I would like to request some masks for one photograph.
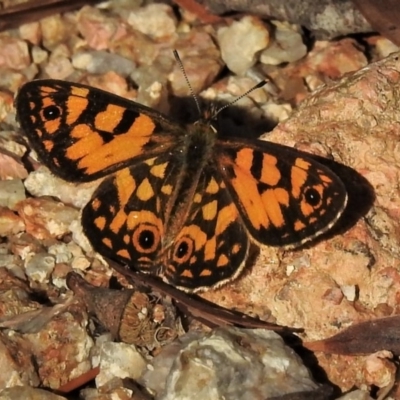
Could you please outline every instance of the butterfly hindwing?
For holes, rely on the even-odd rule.
[[[102,182],[87,205],[83,208],[82,217],[82,225],[96,251],[111,258],[115,258],[144,272],[152,272],[156,269],[156,261],[163,249],[163,239],[165,235],[165,212],[169,205],[174,186],[176,173],[179,173],[179,164],[174,163],[166,154],[143,161],[138,164],[121,170]]]
[[[175,286],[192,291],[220,285],[232,279],[239,274],[243,267],[249,250],[249,240],[246,230],[241,221],[239,212],[216,169],[212,167],[206,167],[201,174],[193,201],[183,227],[177,234],[173,244],[161,260],[164,270],[163,274],[167,281]]]

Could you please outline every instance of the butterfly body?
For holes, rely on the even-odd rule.
[[[296,246],[314,238],[327,230],[336,222],[346,205],[347,197],[343,184],[334,173],[305,154],[288,147],[258,140],[220,137],[209,121],[200,121],[189,126],[180,125],[151,109],[103,91],[79,84],[53,80],[27,82],[21,89],[16,100],[17,113],[22,128],[41,159],[55,174],[67,180],[80,182],[105,177],[89,202],[82,211],[82,226],[94,248],[103,255],[119,260],[141,271],[159,275],[172,284],[187,291],[196,291],[218,286],[235,278],[243,269],[251,244],[282,246]]]

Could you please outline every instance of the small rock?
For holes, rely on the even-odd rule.
[[[52,49],[61,43],[66,43],[76,31],[76,28],[71,24],[67,24],[60,14],[56,14],[49,17],[41,19],[40,23],[42,38],[43,47],[47,49]]]
[[[13,179],[11,180],[0,180],[0,206],[7,207],[12,210],[15,209],[15,205],[26,198],[24,185],[20,179]]]
[[[123,378],[137,379],[142,373],[146,365],[145,361],[135,347],[135,346],[122,343],[104,342],[100,348],[100,372],[96,379],[96,384],[99,388],[107,384],[108,382],[116,377],[124,379]]]
[[[277,397],[295,393],[309,392],[312,399],[312,392],[318,390],[318,385],[313,381],[310,373],[293,350],[286,346],[280,336],[273,332],[262,330],[243,330],[236,328],[219,328],[205,335],[192,332],[182,337],[177,341],[163,348],[160,354],[156,356],[152,364],[152,368],[147,370],[141,378],[147,387],[155,391],[157,400],[181,400],[191,398],[195,392],[197,398],[216,400],[265,399],[271,397]]]
[[[37,386],[40,384],[40,380],[36,371],[32,355],[32,349],[29,348],[29,343],[24,342],[19,335],[13,335],[11,331],[9,336],[0,331],[0,358],[1,362],[0,375],[0,390],[4,389],[10,386]],[[26,399],[26,397],[13,397],[12,400],[20,398]]]
[[[59,198],[64,203],[73,205],[78,208],[82,208],[90,199],[99,182],[97,182],[77,185],[73,183],[66,182],[66,181],[53,175],[48,168],[41,166],[35,171],[29,174],[24,183],[26,190],[32,195],[36,197],[43,196],[50,196]]]
[[[9,208],[0,207],[0,236],[7,237],[5,236],[16,234],[25,231],[25,225],[21,217],[12,212]]]
[[[66,397],[60,396],[42,389],[35,388],[27,386],[14,386],[16,387],[6,388],[0,392],[0,400],[14,400],[18,399],[33,400],[66,400]]]
[[[49,60],[44,69],[48,76],[53,79],[59,79],[64,80],[74,72],[74,69],[70,60],[70,52],[66,45],[60,44],[54,49],[49,58]]]
[[[62,203],[46,198],[29,198],[19,203],[17,209],[18,212],[26,226],[26,232],[39,239],[50,238],[57,236],[62,236],[70,231],[69,227],[72,221],[79,218],[79,211],[74,208],[67,206]]]
[[[292,107],[289,103],[279,104],[278,104],[271,102],[262,106],[262,110],[264,111],[264,115],[272,120],[276,122],[282,122],[288,119],[289,117],[292,113]]]
[[[294,62],[304,57],[307,53],[307,47],[304,45],[302,37],[297,26],[284,22],[274,21],[271,23],[275,26],[274,39],[270,45],[260,54],[260,60],[262,64],[278,65],[287,62]]]
[[[42,38],[42,34],[40,24],[39,22],[30,22],[32,23],[27,23],[20,26],[19,29],[20,38],[28,41],[32,44],[35,45],[39,45]]]
[[[171,7],[165,4],[150,4],[129,13],[128,22],[133,28],[155,40],[163,39],[164,41],[168,38],[173,39],[175,36],[177,22]]]
[[[221,49],[222,58],[230,70],[239,75],[242,75],[257,62],[257,53],[267,47],[269,42],[269,31],[263,22],[259,19],[255,17],[247,16],[238,21],[233,23],[230,27],[223,27],[218,30],[217,35],[217,39]]]
[[[93,74],[103,74],[107,72],[112,71],[125,77],[129,76],[136,67],[135,63],[133,61],[119,55],[110,53],[105,51],[83,51],[75,54],[72,58],[72,64],[74,68],[85,70]]]
[[[0,66],[7,68],[11,70],[21,70],[29,66],[31,62],[27,43],[23,40],[8,36],[4,35],[0,37],[0,46],[1,50],[0,55]]]
[[[90,48],[97,50],[102,50],[109,49],[112,43],[127,35],[127,29],[115,18],[107,17],[96,8],[85,6],[78,13],[76,26]]]
[[[388,56],[392,53],[399,52],[400,48],[388,39],[383,37],[379,37],[376,41],[375,46],[376,44],[376,50],[379,55],[380,58],[384,58]]]
[[[33,46],[31,51],[33,63],[38,64],[40,64],[44,62],[48,59],[48,52],[43,49],[39,46]]]
[[[72,313],[67,311],[61,313],[51,320],[37,333],[27,333],[22,336],[32,351],[42,384],[47,387],[56,389],[91,369],[90,354],[92,348],[94,344],[87,330],[87,315],[84,313]]]
[[[55,266],[55,257],[47,253],[38,253],[31,257],[26,260],[25,265],[25,271],[27,276],[32,280],[37,282],[44,283],[48,282],[48,280]]]

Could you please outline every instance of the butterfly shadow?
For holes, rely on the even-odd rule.
[[[236,137],[236,138],[257,139],[263,134],[272,130],[277,125],[276,121],[263,117],[257,117],[246,108],[235,105],[231,105],[222,111],[212,123],[212,124],[217,131],[219,136],[223,138]],[[172,96],[169,101],[170,107],[170,111],[168,115],[174,120],[186,124],[191,124],[208,115],[213,116],[217,111],[228,104],[222,101],[209,101],[199,98],[199,106],[203,114],[199,115],[199,111],[192,97],[178,97]]]

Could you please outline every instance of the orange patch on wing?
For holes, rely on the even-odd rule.
[[[105,217],[96,217],[94,221],[95,226],[100,230],[103,230],[106,225],[106,221],[107,222]]]
[[[238,166],[246,171],[250,171],[252,167],[254,153],[252,149],[248,148],[245,148],[238,151],[235,162]]]
[[[106,109],[104,111],[97,113],[94,123],[96,129],[103,131],[112,133],[123,117],[124,111],[125,113],[126,108],[112,104],[108,104]]]
[[[229,259],[227,258],[225,254],[221,254],[223,255],[220,255],[217,261],[217,267],[224,267],[229,264]]]
[[[114,217],[109,226],[110,229],[114,234],[118,234],[121,228],[127,220],[127,215],[123,210],[119,210]]]
[[[112,249],[113,245],[112,247],[112,241],[108,238],[103,238],[102,241],[103,244],[109,248]]]
[[[328,177],[328,176],[323,173],[320,172],[319,174],[319,178],[325,183],[329,183],[328,184],[332,183],[332,179]]]
[[[142,154],[142,148],[150,139],[155,127],[155,125],[151,118],[145,115],[140,114],[128,131],[124,134],[116,136],[109,142],[104,144],[95,151],[90,151],[90,153],[79,161],[79,169],[85,169],[87,174],[93,174],[123,162],[125,162],[141,154]]]
[[[219,190],[219,186],[215,179],[213,177],[209,182],[205,191],[209,194],[214,194],[218,192]]]
[[[153,166],[150,170],[150,173],[154,176],[160,178],[164,178],[166,167],[168,166],[168,162],[165,162],[165,163]]]
[[[71,94],[75,96],[86,98],[89,94],[90,90],[87,88],[75,86],[71,86]]]
[[[125,168],[117,173],[115,176],[115,184],[118,194],[118,199],[120,204],[120,208],[123,208],[128,202],[136,188],[136,183],[130,172],[128,168]]]
[[[291,177],[292,195],[297,199],[299,199],[302,191],[302,188],[307,179],[308,174],[308,170],[310,166],[308,162],[301,158],[297,158],[294,165],[291,169]]]
[[[80,168],[89,169],[82,165],[82,160],[86,160],[88,157],[93,158],[93,154],[97,154],[98,149],[99,149],[104,145],[104,141],[99,134],[91,130],[89,126],[85,125],[77,125],[71,132],[71,137],[80,137],[80,139],[73,144],[67,148],[66,153],[67,158],[71,160],[81,160],[78,164]]]
[[[202,201],[202,197],[201,194],[197,193],[196,193],[193,199],[193,202],[198,204],[199,203]]]
[[[212,271],[208,269],[203,269],[199,275],[199,276],[203,277],[207,277],[212,275]]]
[[[118,256],[125,259],[130,260],[131,260],[131,258],[127,250],[125,249],[117,251],[117,256]]]
[[[91,204],[93,210],[96,211],[98,210],[101,205],[101,201],[99,199],[95,198],[94,198],[90,204]]]
[[[279,170],[276,166],[277,162],[277,158],[273,156],[268,154],[264,154],[263,157],[261,174],[260,181],[267,184],[271,186],[276,186],[280,180],[281,178],[281,174]]]
[[[47,152],[49,152],[53,149],[54,145],[54,142],[49,140],[46,140],[42,142],[44,147]]]
[[[92,129],[89,125],[85,124],[79,124],[72,129],[70,134],[72,138],[77,139],[81,139],[93,136],[101,138],[99,134]],[[97,148],[101,146],[104,142],[103,138],[101,141],[95,148]],[[86,153],[84,154],[86,154],[90,151],[86,151]]]
[[[217,245],[216,241],[216,237],[215,236],[209,240],[205,243],[204,250],[204,258],[206,261],[210,260],[214,260],[216,256],[216,249]]]
[[[66,105],[67,112],[66,119],[66,124],[71,125],[75,123],[82,113],[87,107],[89,102],[87,98],[81,97],[70,96],[67,100]]]
[[[40,88],[42,96],[43,97],[51,93],[57,92],[58,89],[52,88],[54,87],[46,86],[41,86]]]
[[[217,220],[215,230],[215,235],[217,236],[222,234],[232,222],[236,220],[238,216],[238,211],[236,207],[233,203],[232,203],[228,205],[219,210],[217,216]]]
[[[304,229],[306,226],[302,221],[298,220],[296,222],[295,220],[294,227],[295,231],[299,231]]]
[[[191,271],[187,269],[185,269],[180,275],[180,276],[188,278],[193,278],[193,275]]]
[[[261,195],[263,202],[266,206],[265,207],[270,223],[276,227],[282,227],[285,223],[284,217],[282,211],[280,204],[275,194],[275,189],[268,189]]]
[[[143,201],[147,201],[155,195],[153,188],[150,183],[150,182],[146,177],[139,185],[136,192],[136,196],[141,200]]]
[[[161,188],[161,192],[165,194],[170,195],[172,194],[172,185],[168,184],[167,185],[163,185]]]
[[[232,251],[231,249],[232,254],[236,254],[240,251],[241,247],[241,245],[240,244],[236,244],[232,246]]]
[[[269,224],[269,220],[265,210],[264,205],[257,188],[256,182],[249,172],[238,167],[234,165],[234,170],[236,177],[231,180],[231,184],[236,192],[243,209],[254,228],[258,230],[261,226],[267,228]]]
[[[210,221],[214,219],[215,219],[218,210],[217,208],[217,204],[218,204],[216,200],[214,200],[206,204],[202,207],[202,215],[204,220]]]
[[[156,216],[153,212],[144,210],[138,211],[131,211],[128,216],[127,221],[127,229],[132,230],[138,225],[144,223],[155,226],[157,228],[161,235],[163,235],[163,227],[161,219]]]

